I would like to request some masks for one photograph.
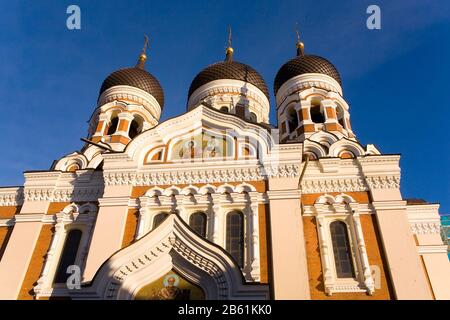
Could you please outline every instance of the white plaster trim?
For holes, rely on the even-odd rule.
[[[238,80],[230,79],[221,79],[209,82],[203,85],[194,91],[189,98],[188,105],[190,108],[196,105],[204,99],[212,96],[221,95],[239,94],[245,97],[248,97],[254,100],[260,108],[251,108],[256,114],[259,120],[264,119],[267,124],[270,110],[270,104],[268,99],[264,93],[257,87],[250,83]],[[234,103],[238,103],[240,99],[235,99]]]
[[[14,226],[15,222],[15,219],[13,218],[9,219],[0,219],[0,227],[9,227]]]
[[[418,249],[418,253],[423,255],[424,254],[447,254],[447,245],[422,245],[417,247]]]
[[[342,88],[336,80],[329,76],[323,74],[313,73],[306,73],[292,78],[284,83],[277,92],[276,99],[277,106],[280,106],[287,97],[292,94],[303,89],[314,87],[320,88],[324,89],[328,91],[333,91],[339,93],[342,97]]]
[[[5,206],[18,206],[23,204],[23,187],[6,187],[4,188],[0,188],[0,207]]]
[[[158,122],[161,114],[161,107],[157,101],[152,95],[145,91],[134,87],[123,85],[118,86],[114,86],[104,91],[100,97],[99,96],[98,105],[101,106],[115,100],[126,99],[134,101],[139,104],[142,104],[151,114]]]

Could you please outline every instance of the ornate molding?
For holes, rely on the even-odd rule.
[[[441,228],[440,222],[412,222],[414,223],[410,223],[411,230],[414,234],[419,235],[440,234],[440,226]]]
[[[184,184],[207,183],[219,182],[250,181],[264,180],[270,177],[297,177],[299,173],[299,165],[282,165],[266,168],[262,167],[240,168],[212,169],[202,169],[189,171],[183,170],[175,170],[163,172],[144,172],[140,173],[132,172],[105,172],[104,177],[105,185],[109,186],[114,185],[131,185],[135,186],[148,185],[161,185]]]
[[[17,187],[19,188],[1,188],[0,191],[0,206],[18,206],[23,204],[24,196],[22,187]]]
[[[312,180],[303,180],[301,184],[303,194],[304,193],[316,193],[339,192],[347,192],[368,191],[368,187],[362,178],[348,178],[346,179],[334,179]]]
[[[60,202],[83,201],[95,201],[102,196],[103,192],[103,186],[100,187],[88,187],[84,188],[62,189],[45,188],[39,189],[35,188],[31,189],[25,189],[24,194],[24,201],[41,201]]]
[[[371,177],[366,177],[366,181],[370,189],[396,189],[400,188],[400,176],[373,176]]]

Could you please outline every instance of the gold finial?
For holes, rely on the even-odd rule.
[[[298,26],[298,23],[296,23],[296,28],[297,40],[296,44],[297,52],[297,56],[303,56],[304,54],[304,45],[302,41],[301,43],[299,30]]]
[[[233,55],[234,51],[232,47],[232,33],[231,26],[229,26],[228,44],[228,46],[226,50],[226,57],[225,61],[232,61],[233,59]]]
[[[144,35],[145,39],[144,41],[144,45],[141,53],[139,57],[138,62],[136,66],[140,68],[144,69],[145,63],[147,59],[147,57],[146,53],[149,41],[149,39],[147,35]]]

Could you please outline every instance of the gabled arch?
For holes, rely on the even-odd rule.
[[[159,187],[153,187],[145,192],[145,196],[152,197],[159,196],[163,195],[164,191],[165,190]]]
[[[229,184],[223,184],[217,188],[217,193],[223,194],[228,193],[233,193],[234,191],[234,186],[233,186]]]
[[[324,141],[328,144],[328,148],[329,147],[336,142],[339,141],[339,138],[334,134],[330,132],[321,130],[312,134],[308,139],[309,140],[314,141],[320,144],[324,142]]]
[[[158,145],[166,144],[178,136],[197,130],[212,128],[219,130],[232,129],[226,132],[231,135],[233,139],[236,137],[246,137],[258,144],[258,149],[259,155],[266,156],[272,147],[277,144],[266,127],[245,121],[234,115],[221,112],[203,104],[200,105],[188,112],[177,117],[164,121],[153,128],[145,131],[140,134],[125,147],[124,152],[128,157],[128,159],[134,162],[138,162],[139,166],[144,165],[145,156],[150,150]]]
[[[77,170],[86,168],[88,164],[88,160],[85,155],[78,152],[74,152],[70,154],[65,156],[59,160],[57,162],[54,167],[55,170],[66,171],[76,164],[77,168],[76,170]]]
[[[333,157],[339,157],[340,153],[343,151],[350,151],[356,157],[361,156],[365,154],[365,151],[363,147],[358,143],[354,141],[344,138],[331,145],[329,152],[329,155]]]
[[[239,184],[239,185],[235,187],[235,191],[239,193],[249,192],[253,192],[256,191],[256,188],[253,186],[249,184],[244,182],[245,183]]]
[[[324,194],[320,196],[320,197],[316,199],[315,204],[331,204],[329,205],[338,204],[346,204],[355,203],[356,201],[349,195],[342,193],[335,196],[333,196],[329,194]]]
[[[181,188],[175,186],[171,186],[164,190],[163,195],[167,196],[178,195],[181,193]]]
[[[305,140],[304,145],[304,153],[308,153],[309,152],[313,153],[316,157],[317,159],[328,156],[328,150],[324,148],[324,146],[319,143],[315,141],[313,141]]]
[[[199,194],[205,195],[209,193],[210,194],[212,194],[216,192],[217,188],[214,186],[210,184],[209,184],[202,186],[199,190]]]
[[[186,195],[193,195],[198,194],[199,188],[195,186],[191,185],[189,185],[181,190],[181,194]]]

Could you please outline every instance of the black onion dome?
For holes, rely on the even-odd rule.
[[[145,91],[152,95],[157,101],[162,109],[164,104],[164,95],[163,90],[158,80],[152,75],[148,72],[141,68],[137,66],[136,67],[126,68],[118,70],[110,74],[104,81],[99,92],[99,96],[105,91],[110,88],[116,86],[121,85],[125,85],[137,88]]]
[[[195,77],[190,86],[188,95],[188,99],[194,91],[203,85],[215,80],[226,79],[240,80],[252,84],[261,90],[269,100],[269,92],[265,82],[260,74],[250,66],[236,61],[223,61],[208,66],[204,69]]]
[[[319,56],[311,55],[300,55],[284,64],[279,70],[275,78],[274,85],[274,91],[276,95],[281,86],[286,82],[294,77],[302,74],[311,73],[317,73],[327,75],[333,78],[341,85],[341,79],[339,74],[337,70],[331,62],[326,59]]]

